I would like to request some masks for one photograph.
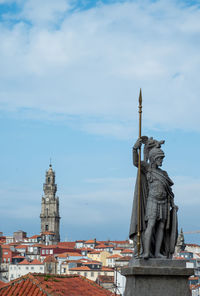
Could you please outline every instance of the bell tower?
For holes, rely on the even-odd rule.
[[[43,184],[44,196],[42,197],[41,208],[41,212],[40,216],[41,222],[41,232],[43,239],[41,240],[45,240],[48,236],[48,240],[55,244],[56,243],[60,241],[60,233],[59,229],[60,224],[59,207],[59,199],[56,195],[57,190],[57,186],[55,183],[55,173],[52,168],[52,166],[50,163],[48,171],[46,171],[45,183]]]

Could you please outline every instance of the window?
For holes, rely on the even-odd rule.
[[[19,265],[18,267],[19,271],[21,268]]]
[[[45,254],[45,250],[42,250],[42,254]]]
[[[44,267],[40,267],[40,270],[44,269],[42,268]]]
[[[12,270],[12,266],[10,266],[10,270]]]
[[[107,276],[107,272],[104,272],[104,275]]]
[[[87,277],[87,272],[84,272],[84,276]]]
[[[7,255],[8,253],[9,252],[4,252],[4,255]]]
[[[46,231],[50,230],[48,229],[48,225],[45,225],[45,231]]]
[[[94,277],[94,272],[91,272],[91,277]]]
[[[49,254],[49,250],[46,250],[46,254]]]
[[[53,254],[53,250],[50,250],[50,254]]]
[[[48,177],[48,183],[50,183],[50,177]]]
[[[26,269],[27,270],[30,268],[27,266]]]
[[[34,267],[31,267],[31,270],[34,270]]]

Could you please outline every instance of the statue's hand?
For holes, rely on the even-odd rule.
[[[179,210],[178,206],[173,203],[172,206],[172,208],[175,208],[178,213],[178,208]]]
[[[141,147],[142,143],[142,138],[138,138],[138,139],[134,145],[133,148],[137,150],[138,149]]]

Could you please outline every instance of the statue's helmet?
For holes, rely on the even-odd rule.
[[[164,158],[165,156],[165,155],[162,149],[155,147],[153,148],[149,151],[149,158],[150,162],[154,162],[158,157],[160,157]]]

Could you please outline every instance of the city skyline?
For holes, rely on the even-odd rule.
[[[138,136],[138,99],[140,86],[143,93],[143,121],[142,134],[165,140],[164,151],[166,156],[164,160],[163,167],[175,183],[173,187],[176,203],[179,207],[179,227],[186,231],[199,230],[198,218],[200,183],[198,154],[200,145],[199,86],[199,52],[200,8],[197,1],[100,1],[56,1],[46,0],[41,2],[29,0],[8,1],[0,0],[0,105],[1,139],[0,154],[1,230],[8,235],[21,228],[30,235],[40,232],[40,205],[43,192],[42,188],[50,160],[55,171],[60,201],[61,229],[61,238],[71,240],[97,237],[97,239],[126,239],[128,235],[136,170],[132,164],[132,147]],[[185,235],[186,242],[200,243],[200,235]]]

